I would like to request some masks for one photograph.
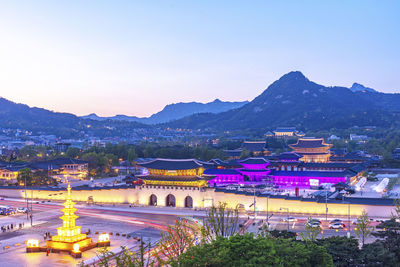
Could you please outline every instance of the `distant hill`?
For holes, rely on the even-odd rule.
[[[234,109],[239,108],[248,103],[248,101],[238,102],[225,102],[217,99],[212,102],[206,103],[191,102],[187,103],[182,103],[170,104],[164,107],[163,111],[156,113],[149,117],[145,118],[139,118],[135,116],[118,115],[111,117],[100,117],[93,113],[86,116],[82,116],[82,118],[96,120],[100,121],[107,120],[132,121],[148,124],[153,124],[164,123],[183,118],[194,114],[201,113],[219,113]]]
[[[353,85],[353,89],[342,87],[328,87],[314,83],[306,78],[301,72],[295,71],[285,75],[270,85],[264,92],[249,103],[240,108],[217,114],[197,114],[169,123],[168,126],[198,129],[235,130],[248,129],[269,129],[279,126],[294,126],[305,129],[315,129],[346,128],[354,126],[377,126],[388,127],[400,124],[400,94],[388,94],[380,93],[372,89],[355,90],[362,85]]]
[[[89,131],[101,135],[111,135],[119,132],[123,129],[130,129],[142,127],[148,127],[138,123],[117,122],[109,123],[94,121],[85,120],[72,114],[55,112],[47,110],[42,108],[30,107],[28,105],[15,103],[4,98],[0,97],[0,128],[21,129],[31,131],[35,134],[45,133],[46,134],[54,134],[58,136],[65,137],[77,136]]]
[[[353,83],[352,87],[348,88],[353,92],[365,91],[370,92],[377,92],[377,91],[371,88],[367,87],[364,86],[358,83]]]

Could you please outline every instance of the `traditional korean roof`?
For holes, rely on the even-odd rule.
[[[332,146],[331,144],[325,144],[324,139],[322,138],[299,138],[296,144],[288,145],[292,148],[313,148],[326,147],[328,148]]]
[[[203,175],[240,175],[240,173],[234,169],[208,169],[203,172]]]
[[[284,176],[305,177],[352,177],[356,175],[346,171],[335,172],[323,171],[282,171],[272,170],[270,174],[272,176]]]
[[[276,132],[295,132],[296,130],[296,128],[294,127],[278,127],[273,131]]]
[[[214,159],[212,159],[207,162],[210,164],[214,164],[216,166],[223,166],[221,165],[226,164],[226,162],[218,158]]]
[[[204,163],[202,163],[199,161],[195,159],[166,159],[158,158],[156,159],[148,162],[138,163],[139,166],[151,169],[170,170],[181,170],[196,169],[202,167]]]
[[[283,166],[281,165],[286,166],[302,166],[302,162],[294,161],[272,161],[270,165],[269,166],[274,167]]]
[[[306,168],[346,168],[344,169],[350,168],[356,165],[355,163],[340,163],[342,162],[335,163],[337,162],[330,163],[332,162],[324,163],[314,163],[302,162],[304,163],[300,164]]]
[[[50,161],[46,161],[44,162],[39,162],[31,163],[30,166],[31,167],[34,169],[45,170],[52,170],[59,169],[63,166],[60,164],[56,164]]]
[[[364,159],[364,158],[355,153],[348,153],[343,156],[331,156],[330,159],[331,161],[340,160],[344,161],[349,160],[356,160],[363,161]]]
[[[242,160],[239,161],[240,164],[266,164],[270,162],[266,160],[267,159],[260,157],[256,157],[258,158],[249,158]]]
[[[231,160],[229,161],[228,161],[221,165],[222,166],[226,168],[239,168],[244,167],[237,161],[239,160]]]
[[[16,172],[22,170],[20,169],[28,168],[33,169],[28,166],[30,165],[24,164],[19,165],[15,164],[11,164],[11,165],[0,166],[0,169],[6,170],[12,172]]]
[[[70,164],[84,164],[88,163],[87,161],[79,160],[80,159],[66,158],[58,158],[56,159],[46,161],[50,164],[65,165]]]
[[[237,149],[233,150],[224,150],[223,152],[227,155],[231,157],[240,157],[242,152],[242,149]]]
[[[252,173],[261,172],[268,172],[271,170],[267,169],[239,169],[240,172],[254,172]]]
[[[298,160],[303,156],[301,156],[294,152],[284,152],[275,157],[279,160]]]
[[[208,180],[208,178],[207,177],[191,176],[136,176],[140,179],[144,180],[161,181],[173,181],[186,182],[190,182],[204,180]]]
[[[244,141],[242,145],[242,148],[248,151],[255,152],[264,151],[266,148],[266,141]]]

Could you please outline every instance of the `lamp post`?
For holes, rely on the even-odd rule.
[[[287,212],[287,230],[289,233],[289,208],[282,208],[281,206],[280,210],[286,210]]]
[[[27,215],[27,220],[29,220],[29,208],[28,203],[27,192],[26,177],[25,175],[24,179],[25,178],[24,182],[25,188],[25,199],[27,207],[26,213]]]
[[[347,236],[349,239],[351,234],[351,230],[350,215],[350,202],[348,199],[348,229]]]
[[[325,197],[326,203],[326,221],[328,221],[327,216],[328,218],[328,208],[327,203],[328,199],[327,194],[327,189],[325,189],[326,195],[326,199]]]
[[[253,183],[253,193],[254,191],[253,205],[254,207],[253,206],[254,210],[254,222],[256,219],[256,193],[255,186]]]
[[[269,230],[269,194],[267,197],[267,216],[266,221],[267,219],[267,226]]]

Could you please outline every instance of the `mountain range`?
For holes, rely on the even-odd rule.
[[[140,118],[135,116],[119,115],[114,116],[110,117],[100,117],[93,113],[80,118],[102,121],[107,120],[128,121],[138,122],[146,124],[154,124],[165,123],[199,113],[218,113],[226,111],[233,109],[239,108],[248,103],[248,101],[238,102],[226,102],[216,99],[212,102],[206,103],[191,102],[187,103],[182,103],[170,104],[164,107],[164,109],[154,114],[149,117]]]
[[[217,114],[206,113],[193,115],[167,124],[172,127],[199,129],[228,130],[253,129],[269,129],[280,126],[293,126],[307,130],[328,130],[332,128],[348,128],[354,126],[377,126],[383,127],[400,126],[400,94],[391,94],[381,93],[356,83],[350,88],[333,86],[327,87],[313,82],[308,79],[298,70],[284,75],[278,80],[271,84],[263,93],[241,108]]]
[[[139,118],[120,115],[110,118],[102,118],[92,114],[83,118],[67,113],[60,113],[16,103],[0,97],[0,128],[17,128],[40,133],[50,133],[65,137],[84,134],[89,132],[101,136],[116,136],[129,133],[132,129],[154,127],[146,124],[163,123],[157,125],[163,127],[201,129],[208,129],[217,131],[255,129],[265,130],[280,126],[292,126],[305,130],[328,130],[332,128],[340,128],[344,129],[355,126],[400,127],[400,94],[383,93],[356,83],[350,88],[333,86],[329,87],[317,84],[309,80],[299,70],[284,75],[272,84],[251,102],[223,102],[219,100],[204,104],[200,103],[180,103],[168,105],[161,111],[148,118]]]

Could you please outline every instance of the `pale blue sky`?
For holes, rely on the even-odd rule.
[[[311,80],[326,85],[350,86],[355,81],[384,92],[400,92],[400,1],[187,1],[10,1],[0,1],[0,96],[30,105],[82,115],[94,112],[100,115],[110,115],[121,114],[147,116],[162,109],[165,104],[190,101],[207,102],[216,98],[233,101],[251,100],[258,95],[271,83],[289,71],[300,70]]]

